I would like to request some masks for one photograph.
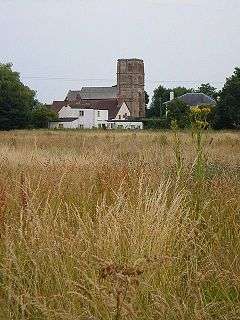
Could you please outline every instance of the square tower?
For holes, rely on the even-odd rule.
[[[143,60],[139,59],[119,59],[117,66],[117,88],[118,96],[122,98],[126,103],[130,111],[132,117],[145,117],[145,93],[144,89],[145,83],[144,64]]]

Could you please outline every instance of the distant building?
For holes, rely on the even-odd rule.
[[[79,90],[69,90],[64,101],[52,101],[51,109],[57,113],[62,121],[49,123],[51,128],[60,127],[66,128],[79,127],[90,128],[103,126],[107,128],[113,128],[117,127],[126,128],[142,128],[141,118],[145,117],[145,102],[144,79],[144,64],[143,60],[137,59],[119,59],[117,65],[117,85],[110,87],[83,87]],[[78,112],[83,112],[83,116],[79,117]],[[95,114],[101,114],[101,117],[96,117]]]
[[[78,99],[87,100],[116,99],[121,99],[125,101],[130,111],[131,116],[136,118],[141,117],[145,117],[145,92],[144,88],[145,84],[144,64],[143,60],[137,59],[119,59],[117,65],[117,85],[110,87],[84,87],[80,90],[75,91],[71,89],[66,96],[66,100],[71,102],[80,100]]]
[[[198,106],[202,106],[206,105],[210,106],[214,106],[216,105],[216,101],[214,99],[207,95],[202,93],[188,93],[176,98],[177,99],[184,102],[189,106],[191,107]],[[174,101],[174,97],[172,96],[169,101],[165,103],[166,105],[170,103],[173,99]]]
[[[117,99],[107,99],[95,100],[91,100],[82,100],[78,102],[74,101],[65,101],[64,103],[61,101],[55,101],[52,108],[58,113],[59,119],[55,121],[51,121],[49,124],[49,128],[54,129],[65,128],[78,129],[76,128],[83,129],[101,128],[112,129],[143,129],[143,123],[138,119],[132,119],[130,116],[130,112],[126,103]]]
[[[145,89],[144,91],[145,81],[144,64],[143,60],[137,59],[119,59],[117,67],[117,92],[118,96],[124,100],[128,106],[132,117],[145,117]]]

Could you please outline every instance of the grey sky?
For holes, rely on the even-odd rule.
[[[182,85],[193,87],[203,82],[211,81],[215,86],[220,87],[227,76],[232,74],[234,67],[240,66],[240,0],[123,0],[119,1],[109,0],[0,0],[0,41],[1,45],[0,62],[13,62],[15,69],[21,73],[23,82],[38,92],[38,98],[43,102],[49,102],[54,99],[63,99],[68,89],[79,89],[83,86],[99,85],[99,86],[115,85],[116,63],[117,58],[143,58],[145,62],[146,80],[146,89],[151,94],[153,89],[160,83],[169,86]],[[176,82],[160,82],[172,79]]]

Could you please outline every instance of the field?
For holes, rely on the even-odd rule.
[[[118,132],[96,131],[33,131],[0,132],[0,319],[12,319],[113,320],[181,320],[240,319],[240,132],[204,132],[199,145],[190,132]]]

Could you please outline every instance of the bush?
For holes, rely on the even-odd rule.
[[[151,129],[155,130],[164,129],[168,129],[169,127],[167,125],[166,119],[154,118],[150,118],[148,119],[144,119],[143,121],[143,125],[144,129]]]
[[[33,110],[31,116],[31,122],[33,127],[38,128],[47,128],[48,126],[49,121],[58,119],[57,118],[57,114],[51,110],[47,106],[43,106],[42,105],[38,106],[34,109]]]

